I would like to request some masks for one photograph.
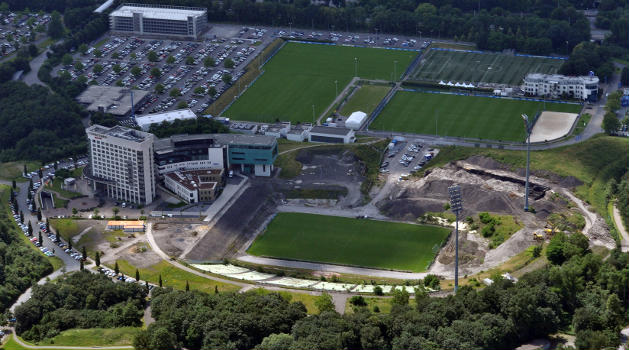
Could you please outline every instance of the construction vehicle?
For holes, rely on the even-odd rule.
[[[543,241],[544,239],[544,238],[543,234],[537,232],[533,232],[533,239],[537,241]]]

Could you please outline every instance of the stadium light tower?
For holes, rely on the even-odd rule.
[[[527,136],[526,142],[527,146],[527,156],[526,171],[525,194],[525,198],[524,211],[529,211],[529,203],[528,199],[529,193],[529,183],[530,149],[530,140],[532,125],[527,114],[521,114],[525,124],[525,128]]]
[[[462,210],[461,189],[459,185],[455,184],[448,188],[450,199],[450,209],[454,212],[456,216],[455,231],[455,285],[454,290],[456,294],[458,287],[458,229],[459,215]]]

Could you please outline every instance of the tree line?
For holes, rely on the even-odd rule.
[[[494,284],[481,290],[466,286],[447,298],[430,298],[423,289],[416,292],[414,307],[409,306],[409,295],[403,291],[394,291],[391,314],[373,313],[360,302],[360,297],[352,298],[356,312],[342,315],[336,313],[330,297],[325,295],[316,301],[320,314],[307,317],[302,303],[292,303],[278,294],[261,294],[254,291],[241,294],[208,294],[159,289],[155,292],[152,304],[152,315],[157,320],[137,336],[134,342],[136,349],[255,349],[259,350],[304,349],[490,349],[513,348],[529,340],[572,329],[576,334],[576,349],[615,348],[619,345],[619,331],[625,320],[629,302],[629,255],[615,248],[605,260],[590,251],[586,237],[578,233],[570,235],[558,234],[551,240],[547,255],[550,264],[542,269],[528,273],[515,283],[494,274]]]
[[[31,341],[40,341],[45,338],[52,338],[62,331],[73,328],[109,328],[129,326],[141,326],[147,293],[147,287],[133,283],[116,283],[106,276],[85,271],[80,271],[64,275],[55,280],[42,285],[34,286],[31,299],[16,308],[15,312],[16,324],[16,333]]]
[[[202,117],[198,117],[194,119],[180,120],[175,120],[172,122],[165,121],[159,124],[150,125],[149,132],[160,138],[165,138],[173,135],[182,134],[197,134],[220,133],[229,133],[229,128],[225,125],[209,118]]]
[[[41,255],[31,248],[19,237],[22,233],[17,230],[13,218],[8,216],[8,209],[3,199],[0,208],[0,313],[4,313],[17,299],[21,294],[44,276],[52,272],[53,268],[50,262]],[[1,188],[0,193],[10,190],[6,188]],[[15,208],[18,212],[20,208]]]

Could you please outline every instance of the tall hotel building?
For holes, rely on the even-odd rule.
[[[203,8],[184,7],[178,6],[125,3],[110,13],[110,28],[113,32],[140,35],[172,37],[187,39],[197,39],[208,28],[207,14],[207,10]]]
[[[115,126],[110,128],[98,125],[94,125],[86,129],[90,157],[89,168],[85,170],[86,177],[92,181],[94,190],[104,194],[108,197],[121,201],[145,205],[151,203],[155,197],[155,183],[153,143],[155,138],[152,134],[119,126]]]

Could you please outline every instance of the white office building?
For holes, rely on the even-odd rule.
[[[108,197],[120,201],[145,205],[151,203],[155,197],[155,181],[153,144],[156,137],[152,134],[119,126],[115,126],[110,128],[98,125],[94,125],[86,129],[89,143],[89,169],[85,172],[92,183],[94,190],[104,194]]]
[[[583,100],[596,101],[597,97],[599,80],[597,76],[577,76],[575,77],[556,74],[551,74],[530,73],[524,79],[522,90],[527,94],[537,96],[543,96],[553,98],[559,98],[563,96],[570,96],[574,98]]]
[[[207,15],[207,9],[199,8],[164,5],[150,5],[144,4],[124,3],[109,14],[111,32],[139,35],[157,36],[176,37],[188,39],[199,39],[199,36],[208,28]]]

